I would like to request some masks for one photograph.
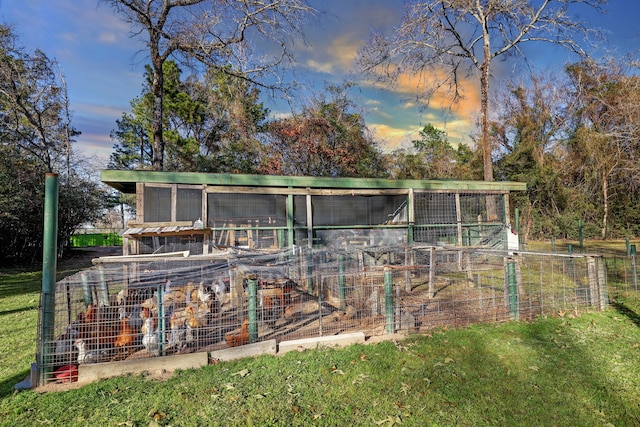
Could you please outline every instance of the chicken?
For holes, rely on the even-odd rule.
[[[123,307],[120,307],[119,311],[120,315],[120,331],[117,336],[115,340],[114,345],[117,349],[122,350],[129,351],[134,342],[136,333],[130,324],[130,316],[127,316],[125,311]]]
[[[69,356],[74,350],[74,343],[78,336],[78,330],[74,326],[70,325],[67,328],[65,333],[61,334],[59,338],[55,343],[55,355],[60,357]]]
[[[204,303],[200,303],[198,306],[192,305],[187,306],[186,312],[189,316],[187,323],[192,328],[196,328],[201,327],[207,325],[210,312],[209,306]]]
[[[96,316],[97,308],[95,304],[88,304],[87,307],[86,313],[84,316],[85,323],[94,323],[96,320]]]
[[[175,347],[179,350],[183,349],[186,345],[187,339],[187,323],[189,316],[185,310],[179,310],[172,313],[170,320],[170,326],[171,330],[169,339],[168,344],[168,348],[172,348]]]
[[[155,331],[154,322],[153,318],[150,317],[145,320],[145,333],[142,339],[142,343],[145,348],[150,355],[155,356],[159,356],[159,348],[158,337]]]
[[[216,296],[216,299],[220,305],[223,305],[226,301],[226,286],[222,278],[218,279],[217,283],[213,285],[213,290]]]
[[[78,356],[77,361],[79,364],[83,364],[96,363],[108,357],[108,352],[104,350],[88,350],[85,343],[84,339],[80,338],[76,339],[74,343],[78,350]]]
[[[142,307],[139,316],[143,321],[142,325],[140,329],[141,333],[145,335],[147,331],[146,323],[147,319],[153,319],[152,323],[154,330],[156,326],[157,328],[157,321],[155,317],[153,317],[153,313],[150,309],[146,307]]]
[[[228,347],[235,347],[244,345],[249,343],[248,320],[246,317],[242,324],[241,331],[237,334],[227,333],[225,336],[226,342]]]
[[[85,314],[79,313],[78,316],[78,338],[81,338],[94,345],[103,346],[111,346],[114,344],[116,336],[114,328],[110,327],[108,324],[110,321],[106,319],[103,310],[94,304],[89,304]]]
[[[212,296],[211,293],[209,293],[205,292],[205,289],[203,283],[200,283],[197,289],[197,295],[198,301],[205,303],[209,303],[209,300],[210,302]]]
[[[167,283],[165,288],[164,301],[165,305],[184,303],[187,300],[185,287],[179,288],[174,289],[171,285],[171,281],[167,279]]]

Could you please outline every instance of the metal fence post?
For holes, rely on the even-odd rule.
[[[256,274],[250,274],[247,276],[248,294],[248,320],[249,342],[253,342],[257,341],[258,336],[257,325],[257,278]]]
[[[55,289],[57,258],[58,204],[59,178],[57,173],[47,173],[45,180],[45,204],[44,215],[43,248],[42,282],[40,322],[37,362],[39,370],[39,384],[44,384],[44,380],[51,370],[52,353],[51,342],[53,341],[55,313]]]
[[[391,268],[385,266],[384,271],[384,281],[385,303],[386,327],[386,333],[391,334],[395,332],[394,318],[393,295],[393,288],[392,273]]]
[[[634,244],[630,245],[629,252],[631,260],[632,272],[632,279],[633,285],[636,290],[638,289],[637,266],[636,257],[636,245]]]
[[[340,254],[338,257],[339,282],[339,301],[340,309],[343,310],[345,309],[346,301],[346,284],[344,259],[344,255]]]
[[[517,284],[516,269],[516,265],[514,260],[508,257],[507,262],[507,271],[508,293],[508,298],[509,308],[512,319],[517,320],[518,318],[518,301]]]

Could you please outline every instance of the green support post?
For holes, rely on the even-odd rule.
[[[340,310],[344,310],[346,306],[346,284],[344,259],[344,255],[340,254],[338,257],[339,282],[339,298]]]
[[[99,273],[99,280],[97,292],[97,303],[101,306],[109,306],[109,302],[108,287],[105,276],[104,267],[103,265],[100,265],[98,269]]]
[[[580,252],[582,253],[584,252],[583,243],[583,229],[582,220],[580,219],[578,223],[579,233],[579,242]]]
[[[287,244],[289,248],[292,248],[295,243],[295,235],[294,224],[295,226],[294,217],[294,199],[292,194],[287,195],[287,208],[286,206],[287,214]]]
[[[313,263],[313,250],[309,248],[308,247],[306,256],[307,264],[307,274],[308,292],[309,294],[313,294],[314,281],[313,276],[314,272]]]
[[[82,272],[81,275],[82,288],[83,292],[83,296],[84,308],[86,309],[87,306],[93,303],[93,299],[91,287],[88,277],[86,272]]]
[[[257,341],[258,336],[257,323],[257,305],[257,274],[251,274],[247,276],[248,294],[248,319],[249,343]]]
[[[637,245],[633,244],[629,246],[629,252],[631,260],[632,274],[632,282],[635,290],[639,289],[638,288],[637,263],[636,252],[636,246]]]
[[[523,249],[522,245],[525,243],[521,241],[520,225],[519,214],[519,208],[515,208],[515,230],[517,234],[518,242],[518,247],[519,249]]]
[[[385,266],[384,271],[384,282],[385,304],[386,332],[388,334],[392,334],[395,332],[394,321],[393,293],[392,269]]]
[[[53,350],[51,347],[54,337],[55,303],[55,285],[57,262],[58,201],[59,178],[58,174],[48,173],[45,179],[45,196],[44,219],[43,247],[42,284],[41,301],[40,299],[42,321],[40,326],[38,346],[37,363],[39,370],[39,384],[43,384],[52,368],[52,354]]]
[[[507,261],[508,290],[508,298],[510,313],[513,320],[518,320],[518,299],[517,288],[516,267],[515,262],[511,259]]]
[[[629,237],[625,237],[625,241],[626,253],[628,257],[630,254],[630,241]]]
[[[164,341],[166,327],[165,322],[165,314],[164,295],[166,290],[165,287],[166,281],[158,285],[157,289],[158,311],[158,327],[156,333],[157,340],[159,347],[159,355],[165,355],[165,339]]]

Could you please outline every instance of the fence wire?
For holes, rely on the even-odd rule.
[[[145,358],[185,353],[217,350],[273,339],[281,341],[359,331],[371,336],[401,331],[418,332],[440,327],[455,327],[478,323],[493,323],[565,312],[604,309],[611,296],[638,295],[635,257],[606,259],[599,255],[578,254],[570,255],[482,250],[436,246],[407,245],[362,248],[294,249],[271,251],[227,249],[214,254],[187,257],[151,256],[100,258],[94,267],[66,278],[56,284],[53,324],[41,326],[53,340],[43,343],[45,381],[57,381],[61,374],[80,364]]]

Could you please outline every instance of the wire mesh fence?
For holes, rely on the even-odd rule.
[[[55,381],[78,364],[137,359],[184,353],[218,350],[273,339],[277,342],[357,331],[362,331],[368,336],[404,331],[427,331],[435,328],[523,319],[566,311],[601,310],[609,303],[610,294],[638,295],[635,257],[610,260],[598,255],[579,254],[571,255],[484,250],[435,246],[404,245],[382,247],[267,250],[247,250],[229,249],[214,254],[194,256],[146,256],[102,258],[91,268],[64,279],[56,284],[53,324],[43,326],[51,340],[42,344],[45,381]]]

